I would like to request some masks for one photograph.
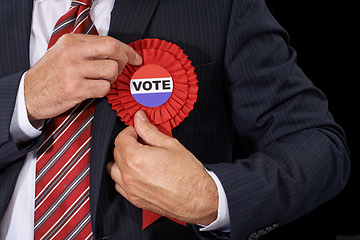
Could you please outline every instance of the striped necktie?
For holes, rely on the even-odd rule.
[[[43,142],[38,148],[37,155],[36,172],[34,234],[34,239],[93,239],[90,218],[89,189],[90,154],[91,132],[95,106],[94,99],[89,99],[80,104],[57,117],[50,120],[47,124],[46,134]],[[73,33],[98,34],[96,29],[90,18],[89,13],[92,4],[92,0],[73,0],[69,11],[59,19],[54,28],[48,47],[49,49],[64,33]]]

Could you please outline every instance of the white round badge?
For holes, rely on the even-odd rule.
[[[145,65],[138,69],[133,75],[130,81],[130,90],[132,95],[137,102],[145,106],[150,107],[154,107],[159,106],[165,103],[170,97],[172,93],[173,89],[173,81],[171,76],[169,72],[164,68],[158,65],[152,64],[148,64],[150,65]]]

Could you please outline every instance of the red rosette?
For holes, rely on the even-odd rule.
[[[192,110],[197,99],[198,88],[196,75],[190,61],[181,48],[174,44],[163,40],[155,39],[144,39],[128,44],[136,50],[143,59],[143,63],[139,66],[126,65],[122,73],[117,80],[112,86],[107,96],[109,102],[122,120],[128,125],[133,125],[133,117],[138,110],[143,110],[147,115],[152,123],[160,129],[165,128],[168,132],[166,133],[171,135],[171,130],[177,126],[188,116],[190,111]],[[162,105],[154,107],[148,107],[141,104],[136,101],[130,91],[130,81],[135,72],[145,66],[151,64],[160,66],[168,71],[172,78],[173,82],[173,91],[169,99]]]
[[[171,130],[177,126],[188,116],[190,111],[192,110],[197,99],[198,88],[196,75],[190,61],[181,48],[174,44],[163,40],[155,39],[144,39],[128,44],[133,48],[143,57],[143,63],[139,66],[134,66],[127,64],[122,73],[112,85],[107,97],[109,102],[112,106],[112,108],[126,125],[133,125],[133,120],[135,113],[139,110],[143,110],[147,115],[150,121],[162,132],[172,137]],[[173,86],[171,94],[167,101],[157,106],[146,106],[138,102],[132,94],[130,84],[134,76],[139,73],[144,66],[153,66],[151,65],[159,66],[167,71],[171,77]],[[148,226],[160,217],[160,215],[144,210],[143,211],[143,229]],[[186,224],[174,219],[170,219],[181,224],[186,225]]]

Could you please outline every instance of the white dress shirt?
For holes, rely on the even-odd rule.
[[[6,239],[17,240],[29,240],[33,239],[34,226],[35,186],[36,156],[36,150],[28,153],[23,167],[18,177],[14,192],[4,216],[0,224],[0,240]],[[30,66],[32,67],[46,52],[49,39],[56,22],[69,8],[71,4],[71,0],[34,0],[30,42]],[[37,137],[41,134],[40,130],[33,127],[28,120],[24,96],[24,79],[25,73],[22,78],[20,83],[14,111],[10,128],[10,132],[13,138],[17,142],[25,142]],[[94,0],[90,15],[100,35],[104,36],[108,34],[110,22],[111,13],[115,0]],[[226,196],[223,188],[219,180],[214,173],[208,171],[211,177],[215,180],[219,193],[219,199],[218,218],[211,224],[202,228],[201,231],[218,230],[229,231],[229,227],[230,221]]]

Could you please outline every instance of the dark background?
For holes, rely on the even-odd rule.
[[[360,28],[355,25],[359,18],[355,21],[355,7],[347,2],[334,1],[282,0],[266,0],[269,9],[277,20],[289,33],[291,46],[298,52],[298,64],[317,87],[323,91],[329,100],[329,108],[335,119],[345,131],[352,158],[352,174],[346,187],[337,197],[321,206],[312,212],[297,220],[268,234],[264,239],[310,240],[314,239],[327,240],[335,240],[337,235],[360,235],[360,200],[359,151],[360,145],[356,138],[359,133],[359,102],[358,98],[359,92],[357,88],[359,63],[359,53],[358,49],[359,39],[356,35]]]

